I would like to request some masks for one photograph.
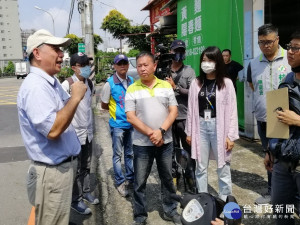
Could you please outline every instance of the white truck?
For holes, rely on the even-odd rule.
[[[21,76],[22,79],[26,77],[29,72],[30,68],[29,62],[27,61],[24,61],[20,62],[16,62],[15,65],[15,74],[18,80]]]

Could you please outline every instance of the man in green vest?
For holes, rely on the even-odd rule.
[[[257,127],[264,151],[267,151],[268,143],[268,139],[266,136],[266,92],[277,89],[282,80],[290,71],[290,67],[287,60],[287,52],[279,44],[278,28],[271,24],[266,24],[258,28],[258,44],[262,53],[251,61],[249,64],[247,72],[247,80],[254,93],[253,100],[254,112],[257,122]],[[268,170],[268,191],[255,201],[256,204],[265,204],[270,203],[271,199],[270,192],[271,194],[271,180],[272,174],[271,170]],[[265,154],[265,164],[270,164],[269,154]]]

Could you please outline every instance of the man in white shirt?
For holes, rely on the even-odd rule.
[[[88,56],[83,53],[79,52],[72,55],[70,59],[70,64],[74,74],[63,82],[62,85],[65,91],[72,95],[70,87],[74,82],[79,81],[84,82],[87,87],[87,90],[84,97],[81,101],[77,109],[72,122],[73,127],[74,127],[81,145],[81,151],[78,157],[78,165],[77,172],[73,187],[72,200],[71,208],[77,212],[81,214],[91,214],[91,209],[84,203],[83,199],[84,200],[92,204],[98,204],[100,200],[91,195],[90,182],[90,170],[92,150],[93,128],[92,109],[91,105],[92,101],[93,86],[92,82],[89,78],[91,71],[89,64],[89,60]]]

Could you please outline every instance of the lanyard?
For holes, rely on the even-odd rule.
[[[215,81],[212,88],[211,89],[209,93],[208,94],[207,87],[206,85],[206,100],[207,100],[209,104],[213,111],[214,109],[213,105],[210,100],[210,99],[214,90],[216,82],[217,81]]]

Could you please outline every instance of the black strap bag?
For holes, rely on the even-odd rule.
[[[269,139],[269,148],[272,154],[277,158],[282,159],[286,161],[295,162],[300,160],[300,127],[296,126],[290,126],[290,135],[288,139]],[[289,109],[299,115],[300,115],[300,88],[299,84],[294,81],[294,74],[290,73],[286,78],[285,82],[279,85],[279,88],[283,88],[288,87],[289,105]]]

